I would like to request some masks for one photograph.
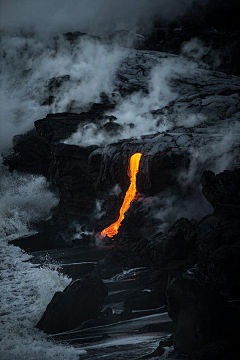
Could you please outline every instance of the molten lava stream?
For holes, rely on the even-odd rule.
[[[111,238],[118,233],[118,230],[124,218],[125,213],[126,213],[129,208],[131,203],[134,199],[136,195],[137,191],[136,182],[136,178],[139,168],[140,161],[142,154],[140,153],[136,153],[130,157],[130,166],[129,171],[130,185],[126,193],[120,212],[118,220],[102,231],[101,234],[102,236],[106,236],[106,235]]]

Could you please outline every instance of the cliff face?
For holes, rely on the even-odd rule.
[[[115,92],[122,93],[121,97],[112,98],[102,97],[102,102],[91,106],[90,110],[79,114],[67,113],[49,114],[46,118],[35,122],[35,129],[24,135],[19,135],[14,138],[13,153],[4,159],[10,170],[44,175],[59,191],[60,203],[55,212],[60,224],[69,224],[73,221],[88,223],[95,216],[97,200],[106,214],[101,217],[100,224],[94,227],[97,231],[114,219],[119,209],[128,185],[127,167],[130,156],[135,152],[142,152],[143,156],[137,181],[138,189],[143,196],[152,197],[160,193],[164,196],[169,191],[180,199],[184,193],[187,198],[191,187],[192,197],[199,197],[198,185],[202,171],[209,169],[218,171],[227,166],[237,166],[239,104],[239,93],[240,85],[239,78],[219,72],[210,71],[201,63],[190,63],[177,56],[147,50],[135,50],[120,64],[115,85]],[[163,68],[165,73],[160,78],[153,72],[156,67],[161,74]],[[132,124],[128,121],[127,108],[131,111]],[[117,186],[117,194],[112,190]],[[160,86],[164,89],[159,93]],[[157,99],[153,100],[156,92]]]

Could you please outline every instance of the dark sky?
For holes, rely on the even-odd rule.
[[[1,11],[1,27],[9,30],[27,28],[32,28],[43,33],[49,33],[61,31],[73,31],[78,30],[92,33],[96,33],[121,29],[131,29],[140,24],[145,28],[151,27],[156,17],[171,19],[177,15],[184,13],[194,2],[207,2],[207,0],[108,0],[14,0],[2,0]]]

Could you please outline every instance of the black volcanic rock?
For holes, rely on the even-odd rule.
[[[145,289],[139,290],[141,289],[137,290],[136,290],[127,296],[124,302],[127,307],[133,310],[140,310],[155,309],[161,307],[166,304],[166,302],[165,298],[158,289]]]
[[[173,272],[182,269],[186,269],[193,266],[196,261],[196,256],[195,252],[196,244],[196,227],[197,223],[191,222],[185,218],[178,219],[167,231],[163,233],[157,229],[157,221],[150,221],[147,213],[141,215],[136,203],[131,208],[122,225],[120,238],[120,242],[131,249],[131,256],[134,260],[133,266],[141,266],[141,263],[155,269],[161,269],[165,268],[169,271]]]
[[[108,278],[118,273],[122,272],[124,268],[126,268],[128,263],[131,256],[131,254],[126,250],[122,249],[118,247],[113,247],[105,257],[99,262],[100,268],[99,270],[101,274],[101,277],[106,278]]]
[[[95,275],[87,275],[70,283],[63,292],[57,292],[47,307],[42,317],[38,323],[37,328],[51,334],[67,331],[76,328],[86,321],[97,317],[101,314],[101,310],[104,300],[107,295],[107,290],[101,279]]]
[[[191,355],[191,359],[225,359],[234,359],[233,355],[234,351],[228,352],[231,343],[235,348],[234,340],[239,331],[239,304],[233,305],[240,295],[240,245],[239,241],[240,231],[239,180],[239,169],[231,171],[225,171],[217,175],[208,170],[202,175],[203,193],[215,209],[212,215],[208,215],[201,220],[195,229],[195,244],[197,252],[197,263],[194,269],[190,269],[181,275],[175,274],[168,286],[166,294],[170,315],[174,321],[176,326],[174,341],[174,346],[177,351],[184,354]]]
[[[64,113],[48,114],[46,118],[35,121],[35,129],[30,131],[23,135],[18,135],[13,138],[13,152],[4,158],[4,164],[9,167],[10,171],[16,170],[22,172],[44,175],[45,177],[49,178],[49,168],[52,157],[52,150],[57,143],[70,137],[73,133],[77,131],[79,124],[83,125],[97,122],[101,124],[101,121],[106,122],[110,120],[112,126],[106,125],[107,131],[109,127],[112,129],[120,127],[113,122],[114,118],[103,114],[114,106],[113,105],[105,102],[98,104],[93,104],[90,110],[79,114],[73,113]],[[62,80],[55,80],[54,85],[56,81],[61,83]]]
[[[59,241],[55,240],[59,229],[55,226],[47,225],[49,224],[44,224],[44,230],[40,230],[38,233],[21,237],[10,241],[9,243],[13,245],[18,246],[25,251],[32,252],[59,248],[64,247],[66,247],[66,243]]]
[[[50,175],[51,181],[59,190],[60,201],[58,207],[55,212],[56,214],[56,222],[64,224],[70,223],[72,221],[77,221],[78,223],[84,220],[84,224],[88,224],[91,219],[90,215],[94,212],[96,197],[95,186],[98,176],[101,163],[100,162],[101,158],[96,161],[92,161],[90,165],[88,161],[89,156],[97,147],[95,146],[83,147],[59,143],[59,144],[55,146],[52,153],[53,159],[50,169]]]
[[[208,274],[209,278],[214,285],[214,287],[228,299],[240,299],[240,243],[239,241],[233,244],[221,246],[217,250],[213,252],[209,258]]]
[[[189,355],[209,342],[221,339],[228,338],[235,330],[231,309],[227,307],[227,305],[217,292],[215,292],[209,287],[200,283],[194,279],[185,277],[173,280],[167,290],[167,300],[169,308],[169,314],[176,324],[176,329],[174,339],[174,347],[178,352]]]
[[[199,268],[201,275],[210,281],[213,287],[223,294],[229,300],[239,296],[240,292],[240,268],[239,270],[240,257],[239,245],[240,233],[240,168],[233,171],[225,171],[217,175],[210,171],[204,172],[202,177],[203,193],[215,208],[214,213],[203,218],[200,222],[197,229],[197,247],[199,263]]]
[[[235,171],[225,171],[217,175],[216,175],[211,171],[205,171],[202,176],[203,194],[212,205],[216,209],[218,205],[222,205],[227,204],[236,205],[240,204],[240,169],[236,169]]]
[[[214,68],[216,67],[222,71],[238,75],[240,74],[239,59],[240,59],[239,42],[239,30],[238,9],[239,5],[238,0],[208,0],[206,6],[206,2],[194,2],[184,14],[166,24],[156,22],[155,28],[140,48],[147,50],[163,51],[176,54],[181,54],[182,44],[194,38],[200,39],[208,49],[202,56],[202,60]]]
[[[167,265],[171,262],[177,260],[183,260],[187,258],[190,252],[195,246],[196,237],[195,230],[196,226],[191,223],[188,219],[182,218],[177,220],[166,233],[155,233],[150,239],[149,243],[147,247],[147,251],[152,262],[155,268],[159,268],[163,267]]]
[[[4,164],[8,166],[10,171],[16,170],[21,172],[42,175],[49,179],[49,167],[51,159],[50,149],[50,145],[46,138],[42,136],[35,130],[32,130],[23,135],[18,135],[14,137],[13,144],[13,152],[4,159]]]

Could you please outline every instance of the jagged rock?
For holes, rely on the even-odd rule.
[[[199,269],[202,275],[219,291],[228,299],[238,296],[240,292],[238,284],[240,283],[239,272],[240,254],[239,250],[240,220],[240,168],[233,171],[225,171],[217,175],[209,171],[203,173],[202,181],[203,185],[203,193],[215,208],[214,213],[202,219],[199,224],[197,230],[197,245],[199,264]]]
[[[178,352],[189,355],[207,343],[211,341],[227,338],[232,335],[236,331],[234,318],[230,308],[228,308],[226,304],[218,293],[214,292],[211,288],[198,282],[194,279],[185,277],[173,280],[168,287],[166,295],[169,308],[169,314],[176,324],[176,329],[174,337],[174,347]]]
[[[37,328],[51,334],[67,331],[75,328],[79,326],[84,322],[90,319],[96,318],[100,315],[102,306],[107,293],[106,287],[100,278],[95,275],[87,275],[70,283],[63,292],[57,292],[47,307],[42,317],[38,323]]]
[[[228,204],[235,205],[240,205],[240,169],[236,169],[235,171],[225,171],[217,175],[216,175],[211,171],[204,171],[202,176],[203,194],[212,205],[215,209],[220,205],[224,205]]]
[[[87,225],[91,219],[91,216],[94,212],[96,199],[95,184],[97,180],[99,172],[100,162],[93,162],[89,165],[88,160],[89,156],[97,146],[81,147],[59,143],[52,151],[53,161],[49,170],[51,181],[59,190],[59,194],[60,202],[55,212],[56,216],[56,221],[60,224],[68,224],[74,220],[78,223]]]
[[[178,260],[183,260],[188,258],[190,251],[194,249],[194,247],[196,240],[195,230],[196,228],[195,223],[194,225],[187,219],[182,218],[176,221],[166,233],[156,233],[150,238],[149,243],[146,248],[146,250],[152,263],[155,268],[161,268],[169,264],[173,261]]]
[[[13,144],[13,152],[7,156],[4,160],[4,164],[9,167],[10,171],[16,170],[22,172],[42,175],[49,179],[49,169],[51,158],[50,149],[50,145],[46,138],[38,134],[36,130],[32,130],[23,135],[19,135],[14,137]]]
[[[200,266],[205,267],[210,267],[209,260],[215,250],[216,251],[219,247],[226,245],[230,246],[235,243],[239,240],[240,230],[240,222],[238,217],[239,211],[238,207],[235,207],[235,211],[232,218],[226,216],[226,212],[221,213],[221,217],[225,214],[225,219],[219,218],[220,214],[216,215],[210,215],[204,218],[199,224],[197,231],[197,241],[198,255]]]

